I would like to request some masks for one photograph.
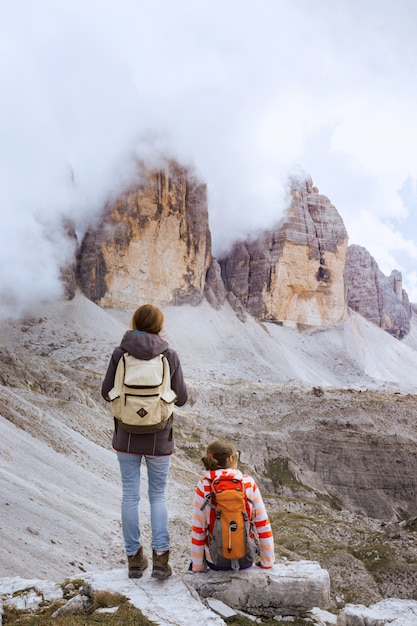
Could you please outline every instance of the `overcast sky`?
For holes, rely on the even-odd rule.
[[[71,253],[60,226],[63,214],[75,219],[80,231],[97,215],[106,199],[129,183],[135,158],[148,154],[169,154],[194,167],[208,185],[210,222],[215,256],[237,238],[277,221],[285,207],[285,184],[289,175],[300,172],[310,175],[320,192],[328,196],[344,219],[351,243],[366,246],[386,275],[399,268],[411,300],[417,301],[417,1],[409,0],[147,0],[16,0],[2,3],[0,15],[0,191],[1,230],[0,261],[0,316],[20,311],[39,298],[59,295],[59,267]]]

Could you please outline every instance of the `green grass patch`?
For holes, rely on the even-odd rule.
[[[271,459],[267,462],[265,475],[272,480],[274,488],[278,491],[281,486],[286,486],[295,489],[302,487],[301,483],[297,479],[289,467],[289,459],[278,457],[274,459]]]
[[[373,575],[377,574],[381,570],[387,570],[392,563],[396,560],[394,548],[384,543],[374,543],[359,549],[350,550],[352,555],[363,563],[368,571]]]

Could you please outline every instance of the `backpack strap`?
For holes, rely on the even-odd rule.
[[[129,353],[125,352],[119,360],[116,369],[114,382],[114,386],[110,391],[108,395],[111,401],[117,398],[121,395],[123,388],[123,384],[125,373],[126,367],[125,356]]]
[[[213,469],[211,472],[210,470],[210,478],[205,477],[207,481],[208,479],[209,485],[209,490],[205,497],[204,501],[200,509],[202,511],[209,505],[212,499],[213,494],[212,491],[212,482],[215,478],[216,477],[215,472]]]
[[[210,502],[211,498],[211,493],[209,492],[205,497],[204,501],[200,509],[202,512]]]
[[[221,516],[220,511],[215,511],[215,521],[218,522],[217,530],[218,532],[218,542],[221,546],[223,542],[222,524],[221,526],[220,520]]]
[[[163,370],[163,378],[160,395],[162,399],[169,403],[173,403],[177,398],[176,393],[172,390],[171,385],[171,375],[169,363],[167,358],[161,353],[162,358]]]

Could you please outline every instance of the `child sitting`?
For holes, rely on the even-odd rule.
[[[246,505],[250,525],[249,542],[252,546],[256,543],[259,547],[260,559],[256,564],[263,568],[271,568],[275,561],[273,536],[270,523],[260,491],[253,478],[237,469],[238,454],[234,445],[225,440],[219,439],[209,444],[205,454],[202,458],[205,470],[197,485],[194,500],[193,518],[191,544],[191,561],[190,569],[194,572],[205,572],[209,568],[217,570],[244,569],[252,565],[256,556],[251,549],[245,556],[239,559],[237,564],[222,556],[216,556],[214,564],[213,558],[210,554],[210,542],[212,538],[214,520],[213,514],[214,507],[211,494],[213,481],[220,478],[229,477],[236,479],[238,485],[243,485],[243,489],[246,496]]]

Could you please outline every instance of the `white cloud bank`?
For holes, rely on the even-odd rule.
[[[2,244],[0,248],[0,316],[20,312],[40,298],[56,297],[60,292],[59,267],[72,254],[61,233],[60,216],[74,217],[81,231],[110,195],[118,192],[133,175],[133,159],[149,151],[168,152],[193,166],[208,183],[210,220],[215,254],[250,230],[271,225],[283,213],[285,181],[291,171],[302,169],[334,204],[345,221],[351,242],[365,246],[388,275],[393,268],[401,270],[410,298],[417,302],[417,117],[417,6],[414,0],[315,0],[234,0],[197,3],[193,0],[140,0],[38,1],[20,0],[3,7],[0,28],[0,197]]]

